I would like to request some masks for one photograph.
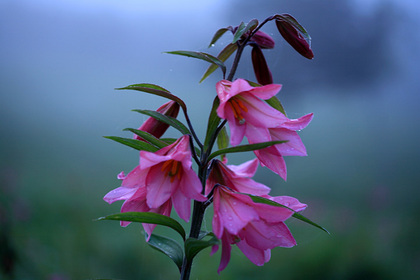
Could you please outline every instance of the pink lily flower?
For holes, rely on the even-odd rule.
[[[227,119],[229,124],[231,139],[231,145],[238,145],[242,140],[245,134],[248,125],[260,128],[272,128],[277,127],[288,120],[283,114],[263,101],[272,97],[278,93],[282,85],[275,84],[271,84],[258,87],[252,87],[246,80],[238,79],[233,82],[222,80],[216,84],[216,89],[220,102],[217,112],[218,116],[223,119]]]
[[[286,208],[273,206],[265,204],[253,202],[249,196],[233,192],[225,187],[221,186],[215,189],[213,198],[214,200],[214,215],[212,224],[214,233],[222,242],[222,250],[221,261],[218,270],[218,274],[226,267],[230,259],[231,245],[235,243],[250,261],[259,266],[269,261],[271,254],[271,249],[278,247],[292,247],[296,245],[296,242],[284,221],[293,215],[294,211],[300,211],[306,208],[306,205],[301,203],[295,198],[285,196],[277,197],[263,196],[289,207],[292,211]],[[218,244],[212,247],[212,255],[218,250]]]
[[[206,194],[209,194],[214,187],[217,184],[226,186],[233,191],[251,194],[256,195],[265,195],[270,192],[270,188],[260,183],[256,182],[250,178],[254,176],[258,167],[259,163],[258,159],[254,159],[237,166],[235,165],[226,165],[219,160],[215,160],[212,165],[212,169],[208,177],[206,184]]]
[[[119,177],[123,179],[121,187],[115,189],[105,195],[104,200],[109,203],[119,200],[126,200],[121,209],[121,212],[133,211],[142,212],[153,212],[169,216],[171,211],[172,203],[178,215],[184,220],[188,222],[190,215],[190,205],[191,199],[202,201],[207,200],[201,193],[202,188],[200,180],[192,169],[191,154],[188,135],[184,135],[174,143],[153,153],[145,151],[140,152],[140,164],[135,168],[125,177],[120,172]],[[130,223],[122,222],[123,227]]]
[[[297,119],[290,119],[282,124],[278,127],[265,129],[249,126],[247,127],[246,136],[250,144],[270,141],[287,140],[288,142],[276,145],[259,150],[254,151],[255,154],[260,161],[261,165],[265,166],[282,177],[285,181],[287,178],[287,168],[283,156],[307,156],[306,148],[305,147],[296,131],[303,129],[310,123],[313,117],[312,113]]]

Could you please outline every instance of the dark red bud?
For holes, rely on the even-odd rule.
[[[252,52],[252,62],[256,78],[259,84],[263,85],[272,84],[273,82],[272,75],[261,49],[258,45],[253,45]]]
[[[160,121],[159,121],[152,117],[150,117],[140,126],[139,130],[141,130],[149,133],[158,138],[159,138],[165,133],[169,126],[169,125]],[[180,107],[178,103],[174,101],[170,101],[160,106],[156,111],[164,115],[171,117],[176,118],[179,112]],[[145,140],[137,135],[135,135],[134,138],[140,140],[144,141]]]
[[[310,37],[303,28],[297,22],[292,16],[288,15],[281,15],[276,18],[276,25],[280,33],[287,42],[299,53],[303,56],[311,60],[314,56],[310,46]],[[298,26],[300,29],[299,31]],[[305,33],[301,32],[304,31]]]
[[[271,36],[270,36],[264,32],[260,31],[257,31],[253,37],[252,36],[251,41],[253,41],[259,45],[262,49],[270,49],[274,48],[275,44],[275,43]]]

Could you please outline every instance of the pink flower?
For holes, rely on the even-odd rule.
[[[190,215],[190,205],[191,199],[202,201],[207,200],[201,193],[202,188],[200,180],[192,169],[191,154],[189,143],[189,136],[185,135],[172,144],[154,153],[145,151],[140,152],[140,164],[135,168],[126,176],[120,173],[118,177],[123,179],[121,187],[115,189],[105,195],[104,200],[109,203],[119,200],[125,200],[120,212],[136,211],[139,212],[153,212],[169,216],[171,211],[172,204],[180,217],[188,222]],[[122,222],[123,227],[130,223],[128,222]],[[148,231],[145,226],[145,232],[152,233]]]
[[[287,179],[287,171],[285,162],[283,156],[306,156],[307,154],[305,147],[296,131],[304,128],[309,124],[313,117],[312,113],[304,116],[298,119],[290,119],[282,124],[278,127],[265,129],[249,126],[247,127],[246,136],[250,144],[270,141],[287,140],[288,142],[276,145],[259,150],[255,150],[254,153],[260,161],[262,165],[268,168],[279,175],[285,180]]]
[[[234,191],[256,195],[265,195],[270,192],[270,188],[260,183],[256,182],[249,178],[253,177],[256,172],[257,168],[259,164],[258,159],[254,159],[246,162],[238,166],[232,165],[226,165],[218,160],[213,161],[211,170],[206,183],[206,194],[210,193],[216,184],[223,185]]]
[[[160,138],[165,132],[168,129],[169,125],[158,120],[152,117],[149,117],[138,129],[149,133],[158,138]],[[156,111],[167,116],[171,117],[176,118],[179,112],[179,108],[180,108],[179,104],[174,101],[170,101],[160,106]],[[136,135],[135,134],[134,139],[143,140],[140,136]]]
[[[218,270],[219,273],[226,267],[230,259],[231,245],[236,244],[241,251],[255,264],[260,266],[269,261],[271,254],[271,249],[277,247],[292,247],[297,244],[295,240],[287,227],[283,222],[295,213],[287,208],[273,206],[261,203],[254,203],[249,196],[243,194],[235,193],[223,186],[218,186],[214,192],[214,215],[212,224],[214,233],[222,242],[222,250],[221,261]],[[270,197],[267,195],[264,197],[280,203],[296,211],[300,211],[306,208],[306,205],[301,203],[295,198],[283,196],[281,197]],[[218,250],[218,244],[212,247],[212,254]]]
[[[217,111],[219,117],[228,121],[231,134],[231,145],[238,145],[242,140],[245,134],[248,125],[260,128],[269,128],[276,127],[289,120],[280,112],[273,108],[263,101],[272,97],[281,89],[281,85],[275,84],[271,84],[259,87],[252,87],[246,80],[238,79],[233,82],[223,80],[217,83],[216,88],[218,96],[220,100],[220,104]]]

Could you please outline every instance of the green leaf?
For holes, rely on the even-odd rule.
[[[210,144],[210,142],[220,122],[220,117],[218,117],[217,113],[217,109],[220,103],[219,98],[216,96],[213,102],[213,105],[209,116],[206,135],[204,143],[204,149],[207,150],[207,149]]]
[[[155,152],[160,149],[146,142],[135,139],[125,138],[114,136],[104,136],[104,138],[110,139],[117,142],[135,149],[141,151],[143,150],[151,152]]]
[[[220,61],[224,62],[237,50],[238,46],[235,44],[228,44],[219,54],[217,57]],[[219,67],[215,64],[211,64],[204,74],[200,81],[200,83],[202,82]]]
[[[226,67],[222,61],[215,57],[209,54],[201,52],[185,51],[172,51],[166,53],[172,54],[185,56],[200,59],[216,65],[220,67],[223,73],[223,77],[225,76],[226,72]]]
[[[157,138],[151,134],[145,131],[135,129],[131,128],[127,128],[122,131],[129,131],[139,136],[151,144],[155,146],[160,149],[165,147],[169,145],[165,142]]]
[[[230,142],[229,136],[226,129],[226,126],[224,126],[220,131],[217,138],[218,149],[224,149],[228,147],[229,145],[229,140]],[[226,154],[222,154],[221,156],[222,160],[224,159],[225,155]]]
[[[241,22],[239,26],[237,28],[236,32],[234,33],[234,37],[232,43],[232,44],[236,43],[241,37],[245,31],[245,27],[246,27],[244,23],[245,22]]]
[[[217,156],[229,153],[234,153],[252,151],[261,149],[278,144],[280,144],[288,142],[287,140],[283,141],[271,141],[253,144],[241,145],[224,149],[221,149],[213,153],[209,156],[209,160]]]
[[[133,111],[150,116],[173,127],[178,130],[183,134],[186,135],[186,134],[190,135],[191,133],[187,127],[185,125],[175,118],[168,116],[167,116],[156,111],[149,110],[145,110],[135,109],[137,110],[133,110]]]
[[[275,96],[274,96],[269,99],[266,100],[267,103],[272,107],[276,109],[282,113],[286,116],[286,113],[279,99]]]
[[[176,102],[180,105],[185,112],[187,111],[186,105],[185,104],[181,99],[176,96],[172,94],[167,90],[159,86],[152,84],[144,83],[140,83],[142,84],[135,84],[131,85],[121,88],[115,88],[118,90],[135,90],[153,94],[156,95],[167,98]]]
[[[232,30],[232,27],[230,26],[226,28],[222,28],[217,31],[213,37],[209,45],[209,47],[213,46],[217,41],[226,31],[231,30]]]
[[[182,267],[183,259],[184,258],[183,249],[177,242],[169,238],[168,238],[154,234],[153,233],[150,237],[149,241],[147,243],[153,248],[161,252],[173,260],[173,261],[177,266],[180,271],[181,271]],[[146,237],[146,241],[147,239],[147,233],[145,233]]]
[[[184,229],[180,223],[173,219],[167,216],[151,212],[124,212],[115,214],[114,214],[99,218],[96,220],[114,220],[125,221],[154,224],[166,226],[173,229],[179,233],[184,240],[186,235]]]
[[[200,238],[198,239],[192,238],[188,238],[185,242],[185,254],[187,258],[187,259],[191,261],[199,252],[206,248],[214,245],[219,244],[219,240],[217,238],[213,233],[209,232],[207,233],[201,234]],[[207,237],[211,238],[206,240],[203,239]]]
[[[242,21],[241,23],[238,27],[238,28],[234,35],[233,44],[237,42],[241,37],[244,34],[255,29],[258,25],[258,20],[254,19],[253,18],[245,27],[245,25]]]
[[[325,228],[317,224],[309,219],[298,213],[292,209],[286,206],[266,198],[261,197],[253,195],[247,194],[254,202],[258,203],[262,203],[267,204],[272,206],[283,207],[288,209],[294,212],[293,217],[302,221],[318,228],[329,234],[331,234]]]

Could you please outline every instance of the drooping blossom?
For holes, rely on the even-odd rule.
[[[174,143],[153,153],[145,151],[140,152],[140,164],[135,168],[125,177],[120,173],[119,178],[123,179],[121,186],[113,190],[104,196],[104,200],[109,203],[119,200],[125,200],[120,212],[138,211],[136,212],[154,212],[169,216],[171,211],[172,203],[178,215],[184,220],[188,222],[190,215],[190,205],[191,199],[202,201],[207,200],[201,193],[202,187],[200,181],[195,173],[192,169],[191,154],[188,135],[184,135]],[[130,223],[122,222],[123,227]]]
[[[246,133],[246,136],[250,144],[271,141],[282,141],[287,140],[288,142],[272,146],[262,149],[254,151],[261,164],[279,175],[285,180],[287,179],[287,171],[285,162],[283,156],[306,156],[307,154],[306,149],[300,137],[296,131],[303,129],[309,124],[313,117],[312,113],[297,119],[290,119],[279,126],[275,128],[262,129],[256,127],[248,126]]]
[[[231,245],[236,244],[249,260],[259,266],[269,261],[271,254],[271,249],[278,247],[293,247],[296,242],[284,221],[293,215],[294,211],[300,211],[306,208],[306,205],[301,203],[295,198],[285,196],[275,197],[263,196],[265,197],[288,207],[288,208],[253,202],[251,198],[244,194],[236,193],[223,186],[219,186],[215,188],[213,197],[214,205],[214,213],[212,225],[214,234],[222,241],[222,248],[221,261],[218,270],[219,273],[226,267],[230,259]],[[218,244],[212,247],[212,254],[218,250]]]
[[[270,192],[270,188],[266,186],[251,179],[256,172],[259,163],[258,159],[254,159],[237,166],[235,165],[226,165],[218,160],[214,160],[212,164],[212,168],[209,174],[206,184],[206,194],[209,194],[213,188],[217,185],[223,185],[234,191],[256,195],[265,195]]]
[[[160,138],[165,132],[168,129],[169,125],[158,120],[152,117],[149,117],[138,129],[149,133],[158,138]],[[164,115],[171,117],[176,118],[179,112],[180,107],[178,103],[174,101],[170,101],[160,106],[156,111]],[[136,135],[135,134],[134,139],[143,140],[140,136]]]
[[[216,84],[217,93],[220,100],[220,104],[217,111],[219,117],[228,121],[231,139],[230,138],[231,145],[238,145],[242,140],[245,134],[248,125],[261,128],[270,128],[277,127],[288,120],[283,114],[263,101],[272,97],[281,89],[281,85],[275,84],[271,84],[259,87],[252,87],[246,80],[238,79],[233,82],[222,80]]]

